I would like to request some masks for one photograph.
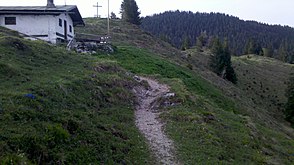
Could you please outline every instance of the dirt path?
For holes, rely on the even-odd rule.
[[[156,108],[158,105],[156,104],[157,100],[165,94],[169,92],[169,87],[166,85],[160,84],[157,82],[148,78],[144,78],[140,77],[140,80],[143,80],[147,81],[150,87],[148,91],[142,87],[138,87],[133,90],[138,98],[139,104],[136,109],[137,109],[135,114],[136,116],[136,125],[145,137],[149,143],[151,149],[157,160],[158,164],[170,165],[181,164],[176,161],[174,154],[175,151],[173,146],[173,142],[168,138],[164,132],[164,125],[159,119],[159,113]]]

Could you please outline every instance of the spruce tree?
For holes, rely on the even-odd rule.
[[[222,60],[222,58],[223,50],[222,45],[219,39],[220,38],[214,38],[212,42],[212,48],[211,46],[212,55],[210,57],[210,66],[213,72],[217,74],[219,76],[221,76],[223,69],[224,65],[222,64],[224,64]]]
[[[181,50],[186,50],[190,48],[191,42],[189,38],[190,37],[185,36],[183,39],[182,43]]]
[[[269,48],[263,48],[263,56],[268,57],[273,57],[274,52],[273,51],[272,47],[267,47]]]
[[[286,44],[284,43],[282,43],[279,48],[278,51],[278,59],[284,62],[286,61],[287,57]]]
[[[115,13],[113,12],[111,12],[111,14],[110,18],[113,19],[117,19],[117,17]]]
[[[223,46],[223,59],[225,71],[224,70],[225,74],[224,76],[223,74],[223,78],[224,78],[229,81],[235,84],[237,83],[237,77],[235,72],[232,66],[231,57],[231,55],[228,44],[228,40],[226,38]]]
[[[249,42],[248,40],[245,47],[245,51],[244,54],[252,54],[259,55],[263,55],[263,51],[261,45],[254,40],[256,39],[251,39],[253,38],[249,39]]]
[[[196,44],[196,48],[198,51],[202,51],[202,47],[206,45],[207,43],[208,37],[206,32],[201,32],[200,36],[198,38],[197,36]]]
[[[198,51],[202,51],[203,44],[202,43],[199,37],[198,37],[196,41],[196,50]]]
[[[140,25],[141,23],[140,13],[141,14],[138,10],[139,10],[139,9],[135,0],[123,0],[122,4],[121,5],[121,11],[120,11],[122,19],[123,20],[130,23],[137,25]]]
[[[212,50],[212,54],[210,60],[210,66],[213,72],[214,72],[219,76],[226,80],[230,81],[235,84],[237,83],[237,77],[235,72],[232,66],[230,53],[227,40],[226,39],[223,45],[222,45],[221,41],[217,38],[215,38],[213,42]]]
[[[235,84],[237,84],[237,76],[232,66],[231,65],[231,64],[227,66],[226,69],[226,74],[225,79]]]

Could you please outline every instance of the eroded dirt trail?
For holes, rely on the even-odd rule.
[[[158,164],[170,165],[181,164],[176,161],[176,157],[174,155],[175,151],[174,149],[172,140],[169,139],[164,132],[164,125],[159,119],[159,113],[157,109],[158,105],[157,102],[159,98],[164,96],[165,94],[169,92],[169,88],[167,85],[159,84],[158,82],[151,79],[147,78],[140,77],[140,80],[144,80],[147,81],[150,87],[147,91],[144,87],[138,87],[133,90],[138,98],[139,104],[136,109],[137,109],[135,114],[136,116],[136,124],[139,129],[143,134],[148,141],[150,146],[153,153],[157,159]]]

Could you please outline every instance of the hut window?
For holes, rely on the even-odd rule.
[[[16,25],[16,17],[5,17],[5,25]]]
[[[62,27],[62,19],[59,19],[59,26]]]

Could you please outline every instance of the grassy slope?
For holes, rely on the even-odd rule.
[[[208,52],[201,53],[192,51],[183,53],[173,49],[169,45],[154,38],[136,27],[115,20],[111,24],[111,31],[114,44],[119,45],[130,45],[138,47],[136,48],[127,46],[119,47],[119,52],[114,56],[101,56],[99,58],[115,60],[123,67],[137,74],[141,74],[153,76],[170,85],[173,91],[177,93],[177,98],[171,100],[182,104],[174,107],[165,107],[162,119],[167,122],[167,130],[171,137],[175,140],[180,157],[185,164],[202,163],[214,163],[221,162],[227,164],[254,164],[258,163],[279,164],[289,164],[293,163],[294,144],[293,137],[293,129],[289,128],[285,122],[281,119],[281,110],[277,111],[277,107],[281,108],[282,103],[286,99],[276,100],[277,104],[272,104],[272,108],[268,108],[267,104],[262,104],[258,102],[271,101],[267,97],[261,98],[258,92],[249,92],[243,89],[250,82],[244,81],[256,76],[259,82],[261,81],[265,82],[264,89],[268,88],[274,90],[278,98],[284,98],[284,94],[285,82],[292,67],[278,64],[267,65],[262,62],[247,62],[246,59],[235,59],[234,65],[242,66],[236,69],[241,82],[236,86],[217,77],[207,69],[207,56]],[[90,25],[80,31],[97,34],[105,31],[105,20],[86,19],[86,23]],[[264,69],[272,68],[272,73],[284,72],[277,76],[270,76],[269,71],[265,77],[258,77],[258,75],[264,75],[262,65],[265,65]],[[256,75],[246,74],[243,76],[242,72],[248,70],[252,73],[258,72]],[[192,65],[192,71],[186,68],[189,64]],[[275,81],[278,81],[282,86],[276,86]],[[266,78],[269,78],[271,83],[266,82]],[[259,100],[256,103],[252,98]],[[272,66],[277,66],[277,70]]]
[[[33,42],[19,38],[16,33],[0,28],[0,133],[0,164],[21,164],[25,163],[40,164],[46,163],[55,164],[81,164],[88,163],[101,164],[130,163],[143,164],[151,160],[147,147],[134,124],[132,100],[133,96],[129,91],[135,84],[115,62],[95,58],[88,56],[83,56],[68,52],[63,48],[54,47],[43,42]],[[37,98],[33,99],[24,96],[31,93]]]
[[[249,94],[250,98],[253,102],[259,106],[264,108],[271,112],[277,119],[282,119],[283,117],[277,115],[281,115],[283,113],[279,113],[283,110],[283,106],[287,100],[285,96],[285,92],[289,80],[288,79],[291,72],[291,68],[293,68],[293,65],[286,64],[276,60],[252,55],[248,55],[233,59],[236,70],[239,75],[240,82],[237,86],[244,91]]]
[[[220,162],[228,164],[247,164],[271,162],[277,161],[278,163],[291,164],[294,158],[289,155],[294,152],[293,147],[293,140],[289,136],[282,132],[277,132],[261,122],[253,121],[250,114],[245,114],[243,107],[239,107],[234,101],[223,94],[221,90],[215,88],[214,85],[209,83],[198,75],[184,67],[180,67],[161,58],[145,50],[139,49],[132,47],[119,47],[119,52],[114,56],[99,56],[106,59],[117,60],[120,65],[129,70],[137,74],[150,75],[170,85],[173,91],[177,93],[177,97],[168,101],[181,104],[176,106],[163,108],[162,118],[167,124],[167,130],[169,134],[176,142],[179,156],[186,164],[203,163],[215,164]],[[268,144],[268,137],[273,138],[276,143]]]
[[[187,164],[202,163],[215,163],[222,161],[225,163],[231,161],[235,163],[248,162],[258,162],[263,160],[257,149],[252,148],[258,146],[257,142],[251,140],[248,128],[244,127],[242,118],[233,114],[237,109],[232,101],[227,98],[224,98],[220,91],[214,88],[211,84],[207,83],[202,79],[185,68],[179,67],[155,56],[150,55],[150,53],[143,50],[136,49],[132,47],[121,47],[121,51],[118,55],[111,58],[112,60],[116,59],[124,67],[138,74],[157,75],[157,78],[160,79],[171,86],[173,90],[177,93],[178,97],[170,101],[182,104],[174,107],[166,107],[162,116],[168,124],[167,130],[171,136],[176,142],[181,159]],[[215,119],[210,121],[206,118],[213,115]],[[248,145],[248,147],[243,147],[243,145]]]
[[[195,70],[200,74],[208,81],[212,83],[221,90],[225,95],[230,97],[240,108],[242,116],[246,122],[246,126],[250,129],[250,133],[253,138],[258,140],[261,145],[261,152],[266,155],[265,157],[266,162],[272,164],[289,164],[293,161],[292,150],[294,146],[293,139],[294,134],[293,129],[288,126],[290,125],[283,120],[283,106],[286,102],[285,95],[285,91],[290,73],[293,71],[293,65],[285,64],[273,59],[249,55],[240,57],[234,57],[233,62],[239,81],[237,85],[235,86],[216,77],[208,71],[208,58],[209,52],[205,51],[201,53],[194,50],[190,50],[186,53],[189,55],[186,60],[193,64]],[[284,161],[288,159],[291,161]]]

